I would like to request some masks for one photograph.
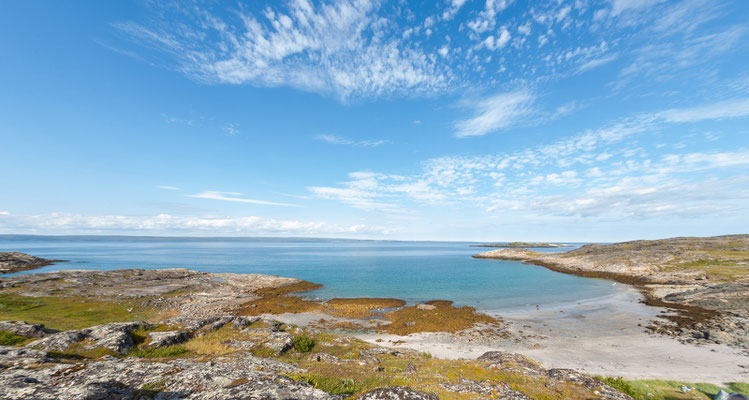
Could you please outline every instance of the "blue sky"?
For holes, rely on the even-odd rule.
[[[690,235],[745,233],[749,222],[749,3],[742,1],[589,0],[540,2],[464,0],[409,2],[295,0],[271,2],[1,2],[0,12],[0,233],[237,236],[311,236],[383,239],[605,241]]]

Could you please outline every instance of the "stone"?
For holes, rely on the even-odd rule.
[[[342,361],[339,358],[330,354],[322,352],[318,352],[313,354],[309,356],[309,359],[316,362],[322,362],[334,364],[338,364]]]
[[[140,321],[135,322],[113,323],[105,324],[79,330],[73,330],[55,333],[33,342],[26,345],[26,347],[50,351],[64,351],[75,343],[86,341],[86,347],[90,349],[104,348],[120,354],[125,354],[131,350],[135,345],[129,334],[135,330],[148,328],[150,324]]]
[[[23,321],[0,321],[0,331],[4,331],[13,333],[17,335],[29,338],[42,338],[55,331],[46,329],[43,324],[29,324]]]
[[[189,340],[193,337],[192,333],[185,331],[182,330],[178,331],[150,332],[148,336],[150,340],[147,346],[153,348],[158,348],[168,346],[180,344],[185,342]]]
[[[485,353],[476,359],[479,361],[485,362],[488,368],[494,368],[509,371],[520,372],[535,377],[546,375],[546,370],[542,367],[526,357],[519,354],[501,351],[491,351]]]
[[[620,392],[616,389],[602,382],[587,375],[571,369],[549,369],[547,375],[548,377],[556,381],[573,383],[573,384],[584,387],[592,391],[597,391],[601,399],[608,400],[632,400],[632,397]]]
[[[420,392],[407,387],[399,386],[392,386],[383,388],[375,389],[364,394],[358,399],[363,400],[439,400],[439,398],[436,394]]]
[[[293,335],[288,333],[282,332],[275,332],[270,334],[269,334],[265,341],[262,345],[267,348],[273,350],[276,355],[280,355],[291,348],[293,344]]]
[[[435,310],[436,308],[436,306],[428,304],[419,304],[415,307],[420,310]]]

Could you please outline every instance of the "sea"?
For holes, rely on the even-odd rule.
[[[605,280],[579,277],[550,271],[542,267],[511,261],[473,259],[472,254],[492,249],[473,247],[467,242],[382,241],[297,238],[200,238],[188,237],[0,235],[0,251],[18,251],[45,258],[69,260],[24,273],[44,272],[71,269],[109,270],[127,268],[155,269],[166,268],[186,268],[205,272],[228,273],[256,273],[298,278],[325,285],[320,289],[302,294],[306,297],[325,300],[338,297],[386,297],[403,299],[410,303],[439,299],[452,301],[459,306],[468,305],[483,311],[516,311],[568,304],[615,295],[623,288]],[[568,243],[573,247],[533,249],[542,252],[566,251],[583,243]]]

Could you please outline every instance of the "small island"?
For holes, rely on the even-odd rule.
[[[473,247],[479,247],[502,248],[555,248],[572,247],[565,244],[550,243],[540,242],[500,242],[496,243],[476,244],[470,246]]]

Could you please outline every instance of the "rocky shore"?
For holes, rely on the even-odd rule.
[[[64,262],[61,260],[50,260],[29,255],[24,253],[16,252],[0,252],[0,274],[4,274],[36,269],[57,262]]]
[[[295,279],[262,275],[212,274],[180,269],[161,270],[65,271],[0,278],[0,381],[0,399],[339,399],[351,397],[374,399],[502,398],[509,399],[627,399],[631,398],[598,379],[569,369],[546,369],[524,356],[500,351],[488,352],[477,359],[442,360],[420,351],[388,348],[358,340],[318,320],[303,326],[276,321],[273,314],[260,313],[264,307],[288,308],[299,298],[290,294],[318,286]],[[330,323],[349,320],[355,314],[362,324],[396,326],[395,332],[428,331],[446,317],[463,321],[444,328],[450,331],[485,329],[498,322],[486,316],[474,321],[470,308],[457,308],[442,300],[409,307],[395,299],[338,299],[329,306],[312,302]],[[376,313],[394,312],[392,319],[374,320]]]
[[[609,279],[632,285],[642,292],[645,304],[666,308],[670,310],[661,319],[652,323],[649,327],[653,332],[672,335],[687,343],[716,343],[749,349],[749,235],[729,235],[724,236],[701,238],[688,237],[648,241],[644,240],[604,245],[590,244],[568,252],[560,253],[539,253],[524,249],[499,249],[475,255],[476,258],[514,260],[545,267],[560,272],[588,277]]]

